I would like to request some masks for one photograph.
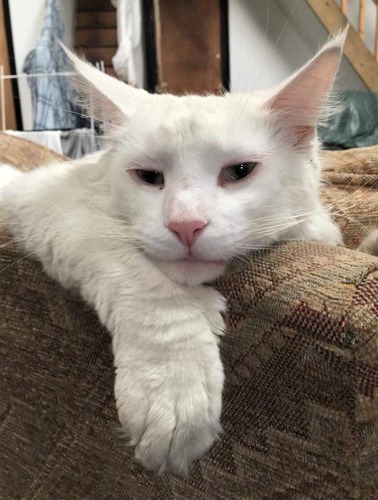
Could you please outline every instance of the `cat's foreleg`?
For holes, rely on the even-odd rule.
[[[120,270],[118,277],[108,256],[108,265],[82,288],[82,292],[85,298],[94,305],[104,323],[112,333],[114,358],[116,371],[115,394],[119,418],[131,444],[136,447],[136,456],[147,468],[160,472],[185,473],[190,463],[201,456],[209,449],[220,430],[221,399],[223,383],[223,370],[219,354],[217,339],[205,313],[206,303],[202,296],[210,291],[212,298],[218,293],[211,289],[197,293],[173,283],[140,256],[127,266],[128,271],[136,265],[141,271],[137,283],[130,282],[130,277]],[[223,323],[217,324],[216,329],[220,333]],[[217,296],[219,303],[212,306],[223,305],[223,300]]]

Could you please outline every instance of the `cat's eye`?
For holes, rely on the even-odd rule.
[[[220,181],[224,183],[236,182],[241,180],[248,176],[252,172],[256,166],[258,162],[245,162],[242,163],[226,167],[222,169]]]
[[[140,180],[145,183],[148,184],[159,187],[163,187],[164,185],[164,177],[162,173],[157,171],[137,169],[133,171]]]

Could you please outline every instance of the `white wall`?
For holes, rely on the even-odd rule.
[[[328,38],[328,34],[310,8],[304,0],[267,0],[263,1],[243,0],[229,0],[230,75],[232,92],[250,91],[256,88],[263,88],[277,84],[312,57],[317,50]],[[341,90],[353,89],[366,90],[365,86],[348,61],[343,57],[336,85]]]
[[[40,36],[42,27],[45,10],[46,0],[9,0],[12,34],[17,73],[21,74],[24,61],[29,52],[34,48],[36,43]],[[65,32],[64,43],[72,47],[74,24],[75,0],[60,0],[61,12],[65,27]],[[32,129],[32,113],[30,93],[26,79],[23,78],[18,80],[24,129],[28,130]]]

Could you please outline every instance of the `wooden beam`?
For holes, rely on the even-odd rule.
[[[87,28],[95,29],[96,28],[100,29],[107,28],[115,28],[116,30],[117,24],[116,19],[116,15],[115,11],[103,12],[89,11],[91,12],[77,12],[76,17],[76,29]]]
[[[104,28],[100,29],[98,28],[92,29],[86,28],[88,29],[77,28],[75,35],[75,42],[76,46],[85,47],[117,47],[117,28]]]
[[[110,1],[111,0],[77,0],[77,11],[80,12],[88,12],[90,11],[99,12],[114,11],[114,8]]]
[[[365,84],[371,91],[378,92],[378,65],[374,57],[365,45],[354,28],[350,25],[347,36],[344,48],[344,53]],[[336,35],[349,24],[348,20],[342,13],[338,5],[335,0],[306,0],[308,4],[331,35]]]

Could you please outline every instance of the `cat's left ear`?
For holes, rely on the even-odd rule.
[[[148,98],[149,94],[145,91],[131,86],[98,70],[92,65],[79,58],[62,44],[61,45],[73,67],[76,74],[73,81],[81,96],[81,104],[88,114],[98,120],[110,121],[115,125],[119,125],[123,123],[127,117],[131,115],[136,109],[141,100]]]
[[[281,123],[283,128],[287,129],[295,147],[306,147],[315,135],[318,122],[329,115],[330,108],[327,103],[337,71],[339,65],[346,36],[346,30],[338,36],[330,40],[313,58],[286,81],[279,88],[266,104],[267,108],[276,114]]]

